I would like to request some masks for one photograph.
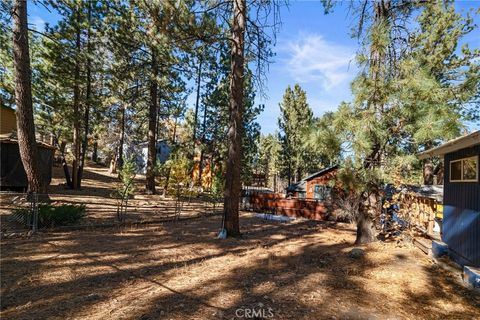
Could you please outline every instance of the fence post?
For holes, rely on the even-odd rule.
[[[32,220],[32,231],[33,233],[37,232],[38,228],[38,194],[36,193],[32,193],[31,196],[31,200]]]

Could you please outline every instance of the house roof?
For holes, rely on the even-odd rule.
[[[338,167],[338,165],[334,165],[323,169],[304,178],[298,182],[290,185],[286,189],[287,192],[306,192],[306,182],[323,175],[329,172]]]
[[[449,141],[441,145],[422,152],[417,155],[420,160],[426,159],[435,156],[442,156],[449,153],[462,149],[474,146],[480,144],[480,129],[469,134]]]
[[[323,175],[338,167],[338,165],[335,165],[328,167],[321,170],[306,177],[302,179],[304,181],[308,181]]]
[[[306,181],[304,180],[300,180],[299,182],[289,185],[286,189],[287,192],[306,192]]]
[[[10,138],[9,136],[5,135],[0,135],[0,143],[17,144],[18,144],[18,140],[16,139]],[[41,148],[56,150],[56,147],[45,143],[40,141],[37,141],[37,146]]]

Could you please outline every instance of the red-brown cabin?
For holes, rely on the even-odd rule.
[[[287,196],[292,196],[296,198],[303,199],[312,199],[316,200],[323,201],[327,200],[330,196],[332,187],[330,182],[335,176],[336,172],[338,168],[338,164],[330,167],[323,169],[306,177],[298,182],[287,187],[286,190]]]

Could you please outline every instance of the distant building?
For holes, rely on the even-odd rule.
[[[430,157],[441,156],[444,160],[444,184],[442,241],[448,245],[448,253],[458,264],[480,267],[480,191],[479,168],[480,146],[480,130],[450,141],[437,147],[427,150],[419,154],[419,159],[426,159]]]
[[[16,119],[15,110],[8,107],[2,105],[0,108],[0,135],[4,135],[9,136],[15,131],[16,131]]]
[[[200,155],[196,154],[194,158],[193,164],[192,177],[192,181],[195,185],[200,187],[204,190],[211,190],[212,186],[213,179],[213,175],[211,161],[211,155],[204,154],[202,161],[201,174],[201,182],[200,179]]]
[[[329,183],[335,176],[338,167],[339,166],[336,165],[323,169],[306,177],[298,182],[290,185],[286,189],[287,196],[292,196],[296,198],[303,199],[312,199],[322,201],[326,200],[330,197],[331,193],[331,187]]]
[[[18,142],[15,138],[16,132],[16,118],[14,110],[5,106],[1,106],[0,111],[0,189],[27,189],[28,185],[27,178],[20,156]],[[37,141],[41,174],[41,179],[49,186],[52,176],[52,167],[55,149],[54,147]]]
[[[144,174],[146,173],[146,169],[148,156],[148,142],[143,142],[136,144],[132,144],[126,147],[124,156],[127,158],[133,157],[136,163],[138,172]],[[169,144],[165,141],[158,141],[156,145],[156,156],[158,164],[164,164],[168,160],[171,150]]]

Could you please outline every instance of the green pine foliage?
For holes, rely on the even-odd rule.
[[[471,49],[467,44],[461,48],[457,45],[465,35],[477,30],[469,13],[462,15],[456,11],[452,1],[435,1],[422,3],[408,2],[399,4],[393,1],[379,2],[367,2],[365,7],[356,8],[360,17],[358,29],[353,34],[361,39],[362,47],[356,56],[360,72],[352,83],[353,101],[342,103],[335,112],[325,114],[314,122],[305,145],[326,156],[324,162],[341,162],[341,168],[337,175],[337,186],[343,190],[345,209],[359,224],[358,242],[373,241],[373,233],[364,238],[360,235],[368,230],[380,212],[382,190],[386,184],[423,183],[422,164],[416,157],[417,153],[458,136],[465,127],[465,120],[477,120],[480,86],[479,49]],[[290,92],[283,97],[288,104],[292,100]]]
[[[12,42],[11,40],[13,36],[11,26],[9,19],[9,13],[11,10],[11,3],[2,1],[0,4],[0,105],[2,106],[13,107],[15,98],[14,95],[13,66],[13,53]]]
[[[219,60],[215,63],[211,63],[211,66],[216,68],[216,72],[210,75],[210,81],[206,84],[201,103],[201,111],[205,116],[201,125],[200,135],[201,147],[205,152],[213,158],[214,167],[214,171],[223,170],[227,155],[227,135],[229,115],[229,104],[230,58],[228,52],[228,48],[224,46],[220,55]],[[244,82],[243,139],[242,152],[243,152],[242,161],[241,172],[243,181],[248,181],[251,177],[254,171],[255,159],[258,153],[258,144],[260,137],[260,132],[261,128],[256,119],[264,109],[264,105],[255,105],[255,90],[253,80],[254,76],[251,70],[247,66]]]
[[[281,163],[280,159],[281,153],[281,144],[278,138],[278,133],[276,134],[261,135],[258,148],[259,149],[258,158],[255,164],[258,171],[265,174],[267,181],[267,185],[272,188],[276,191],[278,191],[278,184],[280,183]]]
[[[135,189],[134,181],[136,174],[136,170],[137,170],[135,161],[132,158],[125,160],[119,172],[119,177],[120,181],[117,190],[119,196],[123,199],[129,198],[134,193]]]
[[[418,25],[408,40],[406,48],[391,41],[394,27],[389,17],[375,21],[369,30],[366,40],[366,51],[370,51],[370,58],[361,53],[358,58],[362,71],[352,84],[352,88],[355,98],[353,102],[342,104],[334,115],[328,115],[333,126],[326,131],[341,133],[343,154],[351,157],[360,169],[373,169],[378,172],[376,179],[385,183],[420,182],[420,164],[414,155],[422,150],[459,135],[465,119],[472,119],[475,115],[471,108],[478,96],[479,67],[478,60],[479,49],[472,50],[465,46],[458,52],[458,43],[463,36],[475,29],[470,15],[463,16],[456,12],[452,2],[427,2],[421,9],[417,19]],[[388,55],[393,51],[403,53],[398,56]],[[338,142],[324,144],[338,146]]]
[[[313,117],[313,113],[307,101],[306,92],[301,88],[299,84],[296,84],[293,89],[289,85],[284,94],[280,107],[281,115],[278,121],[280,131],[279,138],[282,147],[281,154],[282,172],[284,177],[287,177],[289,182],[298,181],[307,173],[312,170],[312,158],[309,151],[304,144],[307,134],[306,129],[312,125]]]

